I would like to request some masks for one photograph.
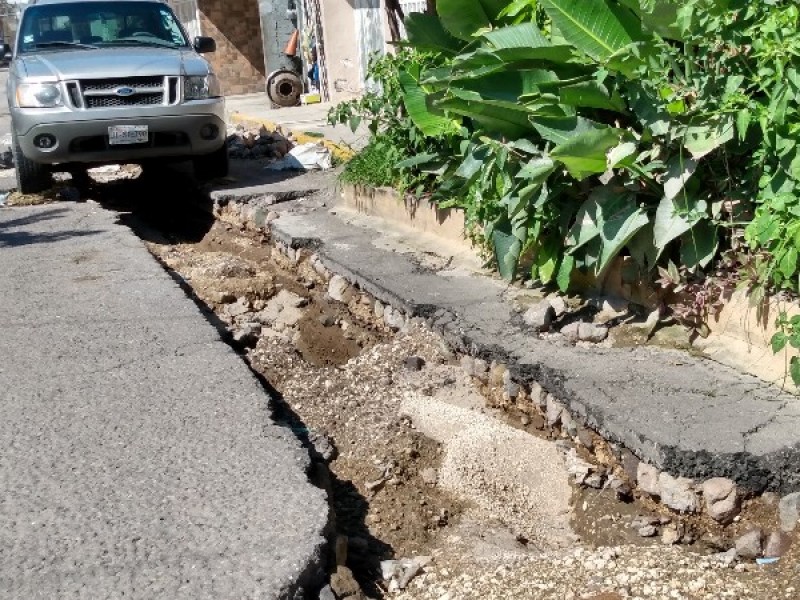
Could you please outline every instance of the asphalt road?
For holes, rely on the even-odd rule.
[[[290,430],[274,423],[270,396],[241,359],[220,338],[219,333],[114,212],[91,202],[29,207],[0,207],[0,520],[0,599],[112,598],[157,599],[297,599],[312,595],[324,575],[328,507],[325,492],[309,483],[310,456]]]

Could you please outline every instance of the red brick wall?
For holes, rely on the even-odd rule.
[[[231,95],[265,91],[265,79],[263,50],[258,2],[254,0],[198,0],[198,7],[201,14],[201,26],[203,34],[214,38],[217,43],[217,52],[207,55],[221,81],[224,94]]]

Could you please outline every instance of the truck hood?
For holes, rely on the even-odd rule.
[[[46,52],[20,56],[18,61],[19,75],[27,80],[64,80],[97,78],[99,73],[104,78],[122,78],[140,76],[158,76],[205,75],[209,73],[209,66],[206,60],[191,50],[126,46],[122,47]]]

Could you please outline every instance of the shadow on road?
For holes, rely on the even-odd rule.
[[[48,232],[44,233],[40,231],[34,232],[26,231],[26,226],[32,226],[39,223],[56,219],[63,215],[69,209],[63,208],[40,208],[21,217],[3,220],[0,212],[0,248],[7,247],[17,247],[36,244],[57,242],[74,237],[84,237],[94,235],[100,232],[90,230],[68,230]]]

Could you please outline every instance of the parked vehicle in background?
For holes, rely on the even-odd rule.
[[[9,73],[7,91],[12,124],[12,139],[19,191],[26,194],[41,191],[49,186],[52,170],[79,171],[100,164],[192,159],[196,176],[206,179],[228,175],[224,102],[218,80],[202,54],[216,50],[214,39],[198,36],[192,42],[170,7],[161,0],[35,0],[22,12]]]

